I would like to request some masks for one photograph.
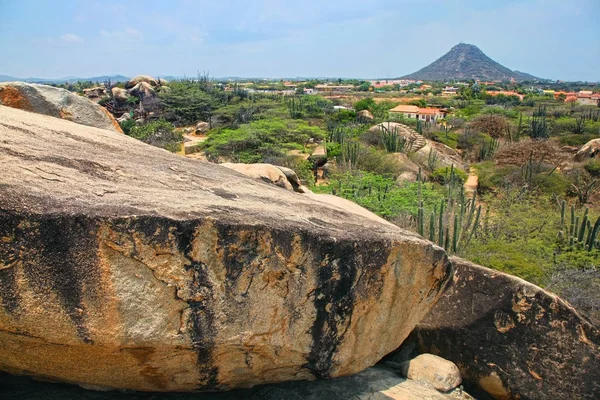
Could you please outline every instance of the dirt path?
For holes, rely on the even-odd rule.
[[[464,188],[465,194],[471,194],[475,191],[477,190],[478,184],[478,176],[476,175],[476,171],[472,166],[469,171],[469,175],[464,185]]]

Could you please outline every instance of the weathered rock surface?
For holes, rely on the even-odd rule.
[[[154,78],[150,76],[144,75],[140,75],[133,78],[125,83],[125,87],[126,89],[130,89],[142,82],[149,84],[153,87],[158,86],[159,82]],[[161,80],[161,84],[166,82],[167,81]]]
[[[575,161],[583,161],[586,159],[596,157],[600,154],[600,138],[594,139],[588,142],[579,149],[575,156]]]
[[[221,390],[272,382],[345,376],[362,371],[398,346],[434,304],[453,271],[443,250],[406,231],[268,184],[259,182],[215,164],[197,162],[108,131],[0,106],[0,370],[84,385],[154,391]]]
[[[457,366],[453,363],[438,356],[430,354],[422,354],[413,359],[406,361],[401,364],[401,371],[402,375],[412,380],[419,381],[423,381],[431,385],[436,389],[443,392],[447,392],[452,390],[459,386],[462,382],[460,372]]]
[[[362,110],[357,113],[357,119],[365,122],[369,122],[374,120],[374,117],[372,113],[368,110]]]
[[[478,398],[513,399],[600,399],[600,335],[597,329],[577,314],[573,308],[551,293],[518,278],[482,267],[457,258],[451,258],[455,268],[454,282],[411,336],[416,337],[421,351],[436,354],[457,364],[461,371],[465,387]]]
[[[156,96],[156,93],[151,84],[150,84],[146,82],[140,82],[137,84],[128,91],[129,94],[135,96],[139,98],[154,97]]]
[[[129,94],[127,90],[122,88],[117,87],[113,87],[111,90],[114,99],[120,102],[124,102],[125,101],[129,98]]]
[[[0,105],[6,106],[68,120],[80,124],[113,131],[123,133],[119,125],[111,114],[104,108],[84,97],[72,93],[64,89],[43,85],[20,82],[0,83]]]
[[[446,394],[442,394],[433,388],[402,377],[390,369],[379,365],[352,376],[313,382],[302,381],[281,383],[231,391],[223,393],[143,393],[101,392],[85,390],[73,386],[36,382],[24,377],[13,377],[0,373],[0,388],[5,388],[4,393],[14,399],[75,400],[154,400],[158,398],[162,400],[325,400],[348,399],[371,400],[472,400],[472,397],[458,389]]]
[[[271,164],[259,163],[255,164],[233,163],[222,163],[221,166],[231,169],[250,177],[261,180],[265,182],[270,183],[290,191],[294,191],[294,187],[286,175],[287,174],[278,167]],[[297,176],[295,181],[298,181]]]
[[[209,123],[204,121],[197,122],[195,130],[196,134],[202,134],[208,132],[210,129],[210,125]]]

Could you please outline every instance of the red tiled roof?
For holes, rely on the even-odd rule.
[[[418,114],[423,114],[427,115],[428,114],[430,115],[437,114],[441,113],[441,110],[437,108],[419,108]]]
[[[420,111],[419,107],[412,105],[402,105],[402,104],[397,106],[390,110],[388,111],[392,112],[411,113],[417,113]]]

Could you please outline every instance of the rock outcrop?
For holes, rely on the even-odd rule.
[[[435,302],[451,277],[452,267],[442,249],[406,231],[268,184],[256,181],[221,166],[180,157],[112,132],[0,106],[0,264],[0,370],[89,386],[158,391],[223,390],[271,382],[338,377],[360,372],[400,345]]]
[[[129,94],[127,90],[122,88],[117,87],[113,87],[111,90],[114,100],[115,100],[119,102],[124,102],[128,100],[129,96]]]
[[[144,75],[140,75],[133,78],[125,83],[125,87],[126,89],[130,89],[143,82],[155,87],[159,85],[159,81],[156,79],[150,76]],[[160,84],[166,83],[166,81],[162,80],[161,80]]]
[[[581,147],[575,156],[575,161],[583,161],[586,159],[596,157],[600,154],[600,138],[591,140]]]
[[[372,113],[368,110],[362,110],[357,112],[357,118],[358,120],[366,123],[366,122],[370,122],[374,120],[374,117]]]
[[[464,384],[468,391],[478,398],[548,400],[567,399],[600,399],[600,334],[597,329],[584,319],[569,305],[553,294],[518,278],[482,267],[454,257],[455,275],[453,283],[411,336],[417,341],[421,351],[436,354],[457,364],[461,371]]]
[[[113,131],[123,133],[119,125],[111,114],[104,108],[84,97],[72,93],[64,89],[43,85],[20,82],[0,83],[0,105],[68,120],[80,124]]]

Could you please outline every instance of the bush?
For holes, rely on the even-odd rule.
[[[467,180],[468,174],[464,171],[460,169],[456,168],[445,167],[441,167],[434,170],[431,175],[431,180],[438,183],[442,184],[446,184],[450,183],[451,179],[451,173],[453,170],[453,175],[452,179],[458,184],[462,184]]]
[[[508,122],[505,117],[497,114],[484,114],[486,115],[481,115],[474,119],[470,124],[471,127],[476,130],[487,134],[493,138],[500,138],[505,136],[508,126]]]
[[[587,162],[584,166],[584,168],[591,176],[596,177],[600,177],[600,160],[594,159],[592,159]]]
[[[325,138],[325,131],[318,127],[310,126],[306,121],[277,118],[270,118],[241,125],[236,129],[226,128],[214,130],[208,134],[208,139],[201,145],[212,159],[222,156],[227,156],[234,161],[248,163],[262,162],[265,157],[278,157],[285,156],[288,150],[303,150],[305,145],[310,139],[321,140]]]
[[[358,101],[354,104],[354,108],[358,113],[358,111],[367,110],[371,111],[376,105],[376,104],[373,98],[369,97],[365,98]]]
[[[581,146],[585,144],[589,141],[597,137],[597,135],[589,134],[571,134],[569,135],[561,136],[558,142],[562,145],[571,146]]]
[[[135,127],[136,123],[134,119],[132,118],[131,118],[120,123],[120,126],[124,133],[128,135],[133,127]]]
[[[128,135],[151,145],[169,150],[170,151],[174,152],[178,151],[183,140],[183,136],[181,133],[174,131],[174,128],[172,124],[164,120],[158,120],[141,125],[137,125],[131,128]]]

